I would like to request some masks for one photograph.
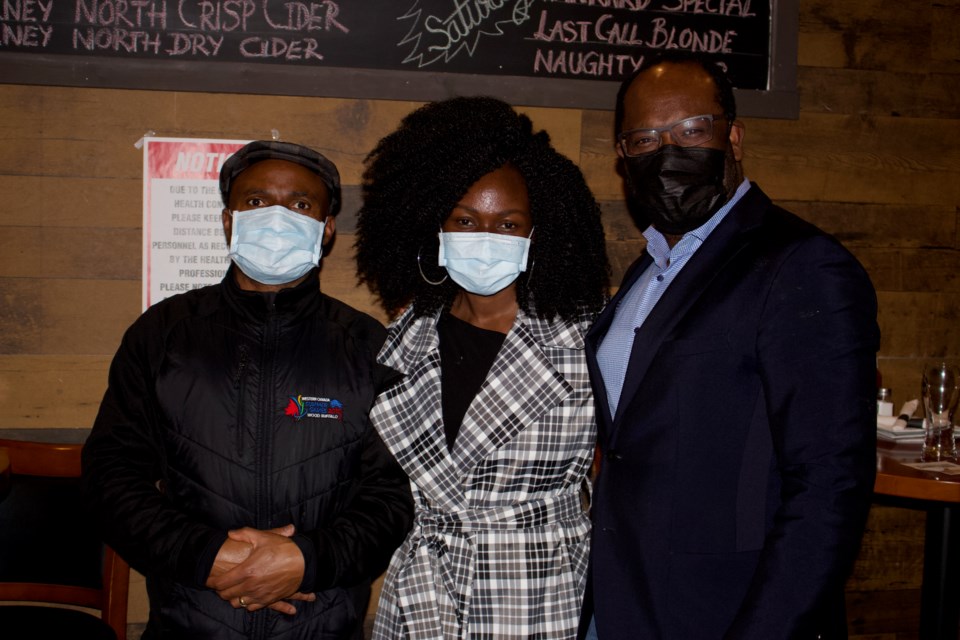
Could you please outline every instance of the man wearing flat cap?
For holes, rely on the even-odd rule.
[[[333,235],[340,194],[339,174],[332,162],[309,148],[285,142],[258,141],[247,144],[224,163],[220,176],[224,227],[232,263],[223,282],[166,299],[149,308],[127,331],[110,368],[109,384],[83,455],[85,495],[108,543],[147,578],[151,614],[143,639],[190,638],[359,638],[371,579],[381,572],[411,523],[412,503],[407,480],[366,417],[375,395],[397,375],[374,360],[386,336],[379,322],[321,293],[318,266],[323,247]]]

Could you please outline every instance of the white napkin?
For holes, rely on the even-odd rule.
[[[902,431],[905,427],[905,422],[903,426],[897,426],[898,419],[897,417],[889,416],[877,416],[877,428],[892,431]]]
[[[877,428],[888,431],[899,432],[906,430],[907,426],[907,421],[912,418],[920,403],[916,398],[905,403],[897,417],[877,416]]]

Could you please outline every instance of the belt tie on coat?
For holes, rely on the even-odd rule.
[[[418,508],[404,563],[398,568],[396,588],[397,603],[404,620],[415,625],[417,637],[448,638],[465,638],[472,590],[475,550],[471,533],[531,529],[581,517],[583,512],[579,493],[569,493],[486,510],[472,509],[456,512],[445,512]],[[458,583],[465,586],[462,590],[457,588]]]

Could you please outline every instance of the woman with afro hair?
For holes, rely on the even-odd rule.
[[[367,157],[356,245],[359,275],[394,319],[378,359],[404,376],[378,397],[370,414],[375,426],[410,478],[416,504],[416,522],[388,568],[374,627],[374,639],[575,638],[585,584],[590,526],[581,495],[592,460],[596,433],[593,401],[584,352],[584,334],[605,301],[609,275],[599,209],[577,167],[553,148],[545,131],[533,133],[531,121],[498,99],[462,96],[427,105],[408,115]]]

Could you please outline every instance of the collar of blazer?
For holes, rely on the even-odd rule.
[[[380,354],[379,361],[403,372],[406,378],[377,399],[371,413],[378,430],[400,464],[421,490],[444,509],[455,511],[464,508],[466,498],[455,489],[480,461],[495,454],[496,450],[513,440],[516,435],[573,394],[574,388],[564,377],[551,357],[564,358],[563,354],[550,354],[538,340],[545,338],[552,344],[583,349],[583,328],[572,324],[565,330],[550,331],[542,327],[545,323],[520,312],[479,392],[466,413],[453,450],[447,451],[442,425],[441,374],[435,316],[414,319],[408,309],[390,328],[388,340]],[[523,385],[513,382],[518,376],[524,380]]]
[[[714,230],[674,280],[649,315],[635,337],[616,415],[611,422],[605,393],[599,394],[601,419],[616,428],[630,400],[638,389],[660,345],[709,285],[725,264],[748,243],[753,231],[760,226],[772,201],[754,184]],[[601,380],[596,362],[596,350],[610,325],[620,300],[653,260],[645,251],[629,268],[620,289],[598,318],[586,337],[588,360],[592,374]]]
[[[439,340],[436,328],[436,324],[441,312],[428,316],[413,318],[412,309],[408,308],[389,327],[387,340],[381,350],[378,359],[381,363],[406,374],[430,352],[439,349]],[[585,346],[585,336],[589,323],[586,319],[573,323],[564,322],[558,318],[550,322],[520,309],[508,336],[516,336],[531,341],[540,348],[547,347],[576,350],[583,350]]]

